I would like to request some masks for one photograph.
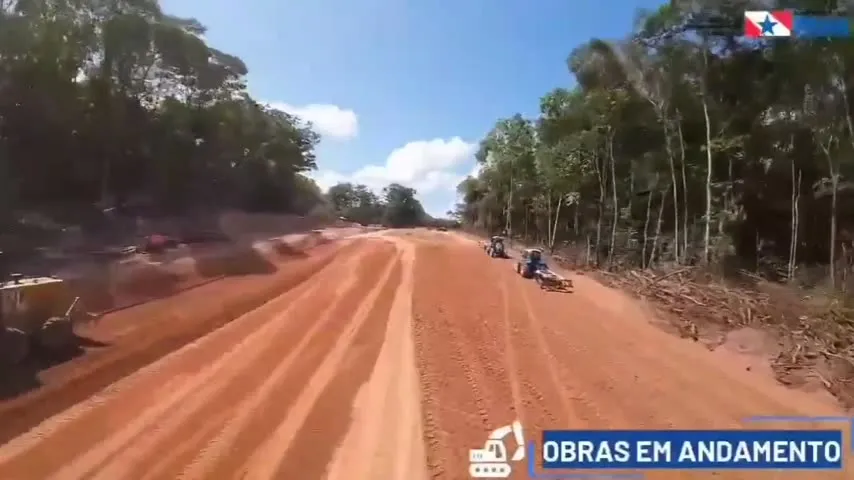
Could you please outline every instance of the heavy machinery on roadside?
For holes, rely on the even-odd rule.
[[[537,282],[541,289],[556,291],[569,291],[572,287],[572,281],[564,278],[551,270],[543,259],[542,250],[534,248],[527,248],[521,251],[521,257],[516,265],[516,272],[524,278],[532,278]]]
[[[0,364],[7,366],[20,363],[31,354],[33,347],[49,353],[59,353],[75,346],[76,338],[73,328],[76,310],[80,299],[71,295],[65,282],[61,279],[50,277],[39,277],[25,278],[20,274],[11,274],[8,280],[0,282],[0,360]]]
[[[495,258],[508,258],[505,248],[504,241],[504,237],[500,236],[493,236],[488,243],[484,244],[484,249],[489,256]]]

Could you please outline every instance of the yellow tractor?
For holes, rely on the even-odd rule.
[[[21,362],[28,356],[33,345],[48,352],[62,351],[74,345],[76,338],[73,329],[72,319],[80,297],[73,298],[63,280],[51,277],[24,278],[21,274],[11,274],[9,280],[0,282],[0,324],[3,328],[0,332],[0,362],[6,365],[13,365]]]

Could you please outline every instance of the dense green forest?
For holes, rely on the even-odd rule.
[[[332,203],[306,174],[315,168],[315,148],[321,139],[309,125],[292,116],[259,103],[248,94],[246,82],[247,66],[238,58],[218,50],[204,41],[205,28],[195,20],[176,18],[163,12],[156,0],[19,0],[3,2],[0,12],[0,225],[8,232],[16,230],[19,213],[37,211],[71,223],[109,209],[143,208],[152,214],[179,214],[200,209],[234,208],[259,211],[348,215],[352,205],[341,203],[340,187],[333,192]],[[428,219],[412,189],[392,184],[381,197],[369,192],[372,208],[378,209],[364,222],[409,225]]]
[[[634,266],[710,263],[762,270],[779,278],[794,277],[798,270],[819,270],[840,286],[849,270],[854,210],[846,179],[854,166],[854,124],[851,81],[854,70],[854,44],[847,40],[805,40],[790,38],[751,41],[740,38],[746,2],[704,2],[703,14],[676,1],[658,10],[641,14],[634,33],[619,41],[592,40],[571,52],[566,65],[578,84],[571,89],[557,88],[541,97],[539,118],[516,115],[500,120],[482,141],[478,157],[480,173],[458,185],[462,200],[455,213],[467,224],[488,231],[506,230],[551,248],[574,244],[590,262],[604,267],[619,263]],[[800,1],[785,6],[816,10],[815,2]]]
[[[207,45],[201,37],[206,29],[195,20],[174,18],[162,12],[156,0],[22,0],[4,3],[0,20],[0,186],[4,216],[18,209],[73,207],[97,204],[106,207],[139,202],[172,212],[199,205],[234,206],[250,209],[308,209],[322,197],[314,183],[300,174],[315,167],[314,148],[320,138],[309,127],[288,114],[268,108],[252,99],[246,91],[245,76],[248,70],[241,60]]]

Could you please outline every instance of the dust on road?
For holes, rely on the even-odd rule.
[[[309,256],[290,267],[302,273],[273,300],[153,362],[85,399],[73,396],[73,381],[14,400],[16,410],[0,406],[0,433],[11,439],[0,448],[0,478],[15,480],[44,479],[371,479],[468,479],[468,450],[482,445],[489,431],[520,419],[528,439],[536,439],[543,428],[724,428],[744,426],[742,419],[754,415],[837,415],[836,406],[816,397],[783,388],[769,378],[728,365],[726,359],[660,331],[644,319],[646,313],[622,295],[581,278],[572,294],[547,293],[515,275],[510,261],[487,258],[475,245],[440,232],[410,232],[353,239]],[[183,308],[180,318],[150,320],[164,329],[179,329],[196,313],[217,304],[216,287],[171,299]],[[29,402],[38,407],[25,421],[4,422]],[[654,473],[647,478],[703,478],[712,474]],[[65,370],[77,368],[80,379],[92,360],[73,360]],[[245,295],[261,286],[262,278],[237,288]],[[60,412],[44,408],[48,402],[67,402],[75,400]],[[748,478],[745,473],[716,474],[721,479]],[[516,468],[513,478],[526,478],[524,468]],[[775,478],[773,474],[750,474],[749,478]]]

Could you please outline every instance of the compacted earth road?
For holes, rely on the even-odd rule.
[[[469,478],[469,449],[482,447],[489,431],[519,420],[527,441],[537,440],[542,429],[597,428],[739,428],[753,415],[838,415],[834,404],[799,391],[789,390],[694,343],[681,340],[655,327],[637,303],[582,276],[575,276],[573,293],[549,293],[514,274],[512,260],[489,259],[474,242],[450,233],[413,230],[349,238],[318,247],[282,265],[277,273],[229,279],[109,316],[92,329],[112,332],[112,345],[43,372],[44,386],[0,404],[0,479],[283,479],[412,480]],[[845,474],[772,474],[659,472],[647,478],[843,478]],[[226,315],[266,288],[278,290],[240,315]],[[526,464],[517,463],[511,478],[528,478]],[[510,453],[516,448],[511,434],[506,443]]]

